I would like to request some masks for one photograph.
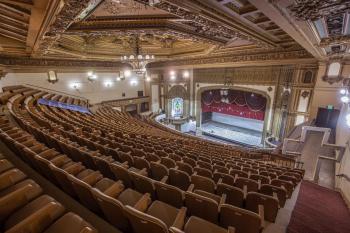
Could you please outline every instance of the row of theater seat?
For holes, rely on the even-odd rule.
[[[50,177],[57,177],[53,182],[58,183],[67,190],[75,190],[76,194],[85,205],[93,209],[94,203],[98,205],[96,211],[100,208],[109,220],[123,230],[122,219],[126,216],[124,227],[127,227],[130,221],[133,231],[140,233],[148,229],[150,230],[145,232],[167,232],[168,227],[174,227],[172,231],[178,231],[183,228],[186,232],[197,232],[204,229],[215,229],[215,232],[227,232],[228,227],[236,224],[235,228],[240,232],[258,232],[263,222],[259,215],[224,203],[224,194],[219,203],[210,198],[204,197],[196,192],[187,192],[187,208],[192,210],[192,214],[186,213],[186,208],[182,207],[178,208],[158,199],[154,201],[149,193],[143,194],[131,189],[124,190],[121,182],[115,182],[106,178],[102,178],[102,174],[84,168],[80,163],[75,163],[65,156],[34,141],[30,136],[19,129],[12,128],[6,123],[1,125],[2,132],[1,137],[12,149],[45,175],[50,179]],[[204,214],[201,219],[197,216],[205,212],[210,213],[207,217]],[[185,217],[189,215],[190,217],[184,227]],[[264,207],[260,206],[260,215],[263,208]],[[208,208],[212,211],[202,211]],[[173,195],[172,193],[169,198],[172,199]],[[148,224],[145,227],[145,220]],[[169,196],[165,195],[166,200]],[[205,220],[207,218],[213,221]],[[215,219],[211,218],[215,215]]]
[[[3,231],[7,233],[41,233],[60,233],[64,232],[77,233],[98,233],[92,226],[77,215],[71,212],[66,213],[64,206],[53,198],[43,193],[43,189],[38,184],[17,168],[10,162],[1,155],[0,156],[0,220],[2,228],[0,231]]]
[[[148,193],[151,198],[153,197],[153,202],[160,201],[158,196],[161,196],[155,187],[158,181],[165,191],[167,184],[170,191],[164,196],[171,196],[170,201],[173,207],[177,207],[175,203],[182,203],[177,200],[181,200],[188,209],[187,211],[191,217],[196,216],[190,212],[196,212],[196,208],[190,208],[190,196],[197,194],[202,198],[208,198],[212,200],[216,200],[216,204],[220,202],[226,194],[218,197],[217,187],[224,184],[224,180],[230,188],[240,189],[232,186],[237,182],[237,186],[246,187],[244,191],[245,200],[242,200],[243,204],[237,204],[247,208],[257,196],[261,196],[264,194],[256,193],[255,198],[252,192],[249,193],[248,186],[255,186],[246,184],[240,185],[246,176],[240,177],[239,174],[233,174],[233,180],[228,178],[233,170],[239,170],[241,174],[247,174],[249,178],[254,178],[254,175],[263,175],[265,171],[270,175],[269,180],[274,176],[279,176],[291,173],[286,175],[293,175],[286,178],[293,180],[288,184],[297,183],[302,176],[302,172],[292,169],[283,168],[255,161],[242,158],[235,158],[231,156],[223,156],[224,165],[217,156],[210,156],[206,154],[199,156],[194,156],[193,153],[186,153],[183,151],[180,153],[173,148],[170,150],[160,150],[159,146],[153,146],[152,143],[146,142],[151,138],[129,133],[126,137],[128,141],[124,140],[120,147],[114,148],[107,148],[103,147],[109,139],[116,141],[125,137],[125,135],[120,135],[116,133],[115,135],[103,135],[98,133],[92,137],[84,138],[88,132],[94,132],[94,129],[85,127],[83,130],[74,130],[70,133],[70,137],[63,133],[70,128],[58,130],[55,133],[59,133],[59,137],[66,136],[61,140],[74,139],[75,146],[86,146],[86,148],[78,153],[73,153],[67,152],[72,158],[76,155],[75,160],[82,161],[86,160],[90,154],[92,163],[89,163],[89,166],[97,168],[105,175],[115,179],[120,174],[111,172],[111,167],[124,167],[124,174],[129,176],[130,187],[142,193]],[[30,116],[23,114],[23,108],[16,106],[13,108],[14,114],[28,119],[27,125],[22,125],[30,132],[34,135],[36,133],[28,126],[36,124],[32,121],[31,117],[43,126],[48,127],[48,129],[53,130],[60,127],[60,125],[52,124],[43,117],[43,113],[47,113],[47,117],[49,112],[43,112],[37,111],[43,109],[52,111],[53,114],[58,114],[57,116],[63,118],[64,114],[68,116],[81,116],[67,111],[62,111],[55,109],[46,108],[32,109],[26,108],[31,115]],[[172,170],[178,173],[184,172],[190,179],[190,185],[184,186],[183,190],[179,189],[177,193],[181,193],[182,199],[176,197],[176,192],[173,191],[176,187],[169,182],[171,179]],[[58,135],[52,135],[53,131],[50,132],[42,128],[40,131],[48,133],[38,137],[49,146],[54,147],[63,152],[63,147],[56,142],[45,140],[45,138],[56,137]],[[216,223],[221,223],[222,208],[220,211],[216,211],[216,217],[208,216],[202,216],[200,210],[197,215],[205,219],[209,219]],[[215,183],[214,191],[207,190],[207,192],[203,191],[207,186],[207,182],[206,178],[211,180],[214,179]],[[151,168],[158,167],[167,168],[165,175],[154,176],[157,170]],[[227,175],[225,179],[221,176],[221,182],[215,181],[214,175],[220,173]],[[98,149],[104,153],[109,154],[109,152],[115,151],[114,156],[101,155],[98,152],[88,151]],[[140,141],[149,147],[140,148],[136,152],[131,146],[138,146]],[[99,139],[97,144],[90,145],[86,140],[95,140],[95,138]],[[262,180],[261,176],[258,180],[258,192],[261,187]],[[255,211],[259,213],[259,205],[254,204]],[[275,213],[267,216],[273,216],[266,219],[274,219]],[[194,190],[187,190],[190,186],[194,186]],[[128,179],[121,179],[126,185]],[[269,207],[271,205],[265,204],[260,207]],[[253,173],[258,166],[258,174]],[[123,165],[122,162],[127,162],[127,166]],[[234,166],[238,166],[240,170],[235,167],[228,166],[228,165]],[[277,197],[272,197],[276,203]],[[82,119],[88,116],[81,115]],[[266,211],[268,213],[273,213],[273,211]],[[40,115],[33,115],[34,112]],[[83,154],[79,158],[78,154]],[[163,183],[168,180],[168,184]],[[249,184],[254,182],[249,180]],[[272,194],[277,194],[275,190]],[[89,153],[80,153],[85,151]],[[112,161],[111,158],[118,161]],[[204,183],[203,187],[199,186]],[[127,142],[131,144],[123,144]],[[201,176],[197,174],[201,172]],[[278,209],[278,200],[277,202],[277,209]],[[236,229],[240,229],[237,225]],[[74,123],[70,122],[68,125]],[[262,173],[260,174],[260,168]],[[276,206],[274,203],[272,206]],[[30,103],[30,101],[25,102]],[[104,139],[101,135],[105,137]],[[130,169],[125,169],[127,167]],[[264,209],[269,210],[269,208]],[[24,119],[19,120],[23,121]]]

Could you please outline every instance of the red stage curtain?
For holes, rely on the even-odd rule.
[[[219,88],[214,90],[204,91],[202,94],[202,112],[215,112],[220,113],[252,119],[261,120],[263,121],[265,116],[266,104],[267,101],[265,97],[259,94],[248,92],[233,90],[227,90],[227,95],[222,96]]]

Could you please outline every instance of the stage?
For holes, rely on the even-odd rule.
[[[202,134],[210,138],[214,138],[233,143],[248,146],[258,147],[262,147],[262,132],[253,130],[245,127],[245,124],[240,127],[236,126],[218,122],[214,121],[209,121],[201,125]]]

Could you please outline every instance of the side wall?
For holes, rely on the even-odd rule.
[[[57,73],[58,82],[54,84],[50,84],[47,80],[47,73],[8,73],[0,82],[0,89],[4,86],[24,84],[30,84],[38,87],[45,88],[87,98],[90,102],[92,104],[98,103],[102,101],[126,98],[130,98],[137,97],[139,91],[144,91],[144,81],[137,78],[128,78],[122,81],[116,81],[116,77],[114,73],[100,72],[102,73],[97,73],[99,79],[92,83],[87,80],[87,73]],[[135,83],[131,86],[130,80],[139,80]],[[79,88],[74,89],[73,85],[75,85]],[[125,96],[121,95],[125,92]]]

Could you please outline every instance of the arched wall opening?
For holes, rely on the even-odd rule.
[[[196,113],[197,127],[200,127],[202,134],[224,140],[247,145],[256,146],[263,146],[265,140],[270,109],[271,100],[268,94],[262,91],[248,88],[236,87],[213,86],[200,88],[197,93],[197,103]]]

